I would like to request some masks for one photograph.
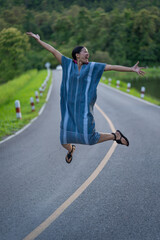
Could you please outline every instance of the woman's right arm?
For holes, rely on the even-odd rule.
[[[37,34],[35,34],[31,32],[29,32],[25,33],[29,36],[30,36],[37,40],[38,43],[47,50],[53,54],[60,64],[61,64],[61,62],[62,54],[53,47],[50,45],[40,40],[40,36]]]

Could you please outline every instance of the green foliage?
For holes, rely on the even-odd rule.
[[[99,51],[97,50],[93,55],[92,59],[94,60],[92,61],[103,62],[111,64],[113,60],[111,59],[108,53],[109,52]]]
[[[0,0],[0,4],[1,8],[10,8],[14,6],[24,6],[28,9],[33,9],[37,11],[41,11],[42,10],[46,11],[51,11],[54,9],[57,11],[62,11],[66,8],[76,4],[82,7],[85,7],[91,9],[96,9],[99,7],[103,8],[105,11],[109,12],[116,8],[120,8],[118,9],[123,10],[126,8],[135,9],[135,10],[139,10],[143,8],[149,8],[153,6],[155,6],[160,7],[160,2],[156,0],[151,0],[153,1],[147,0],[142,1],[134,0],[136,1],[126,0],[111,0],[113,1],[107,0],[67,0],[69,1],[63,0],[26,0]]]
[[[71,53],[73,48],[78,45],[83,45],[87,47],[90,53],[90,60],[122,65],[132,66],[139,60],[141,66],[158,66],[160,61],[160,3],[155,0],[151,1],[147,0],[143,1],[113,0],[114,1],[105,0],[95,1],[87,0],[72,0],[68,1],[60,0],[38,0],[34,1],[18,0],[0,0],[1,9],[0,18],[0,83],[10,80],[24,71],[35,68],[42,69],[46,61],[51,62],[51,66],[55,67],[58,63],[51,54],[38,45],[36,41],[25,35],[25,32],[31,31],[40,35],[41,39],[52,45],[65,55],[71,58]]]
[[[0,82],[4,82],[8,80],[13,78],[24,70],[25,62],[25,52],[30,49],[29,48],[30,44],[29,46],[28,40],[25,36],[24,34],[23,34],[15,28],[10,28],[6,29],[3,29],[0,33],[0,73],[1,71],[0,78]]]

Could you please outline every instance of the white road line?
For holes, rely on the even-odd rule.
[[[46,106],[46,102],[41,108],[38,114],[41,115],[43,112]]]
[[[47,228],[62,214],[65,210],[66,209],[81,195],[86,189],[96,178],[103,169],[112,155],[116,148],[117,144],[115,141],[112,145],[104,158],[95,170],[85,182],[68,198],[58,209],[54,212],[44,221],[28,235],[22,240],[33,240],[37,237]],[[116,131],[114,126],[110,119],[108,117],[98,105],[96,105],[97,108],[100,112],[105,118],[109,124],[110,128],[111,128],[112,132],[115,132]]]
[[[50,97],[53,85],[53,81],[52,80],[50,87],[46,98],[46,102],[48,102],[49,98]]]

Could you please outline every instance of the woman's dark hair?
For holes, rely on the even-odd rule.
[[[81,50],[85,47],[83,46],[78,46],[74,48],[72,52],[72,56],[74,60],[78,60],[76,58],[76,54],[81,52]]]

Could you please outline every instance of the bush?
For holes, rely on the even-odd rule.
[[[3,29],[0,33],[0,73],[1,71],[0,78],[0,83],[2,83],[14,78],[14,77],[18,75],[24,71],[26,61],[25,54],[28,49],[29,51],[30,45],[28,42],[28,38],[18,30],[15,28],[9,28],[7,29]]]

